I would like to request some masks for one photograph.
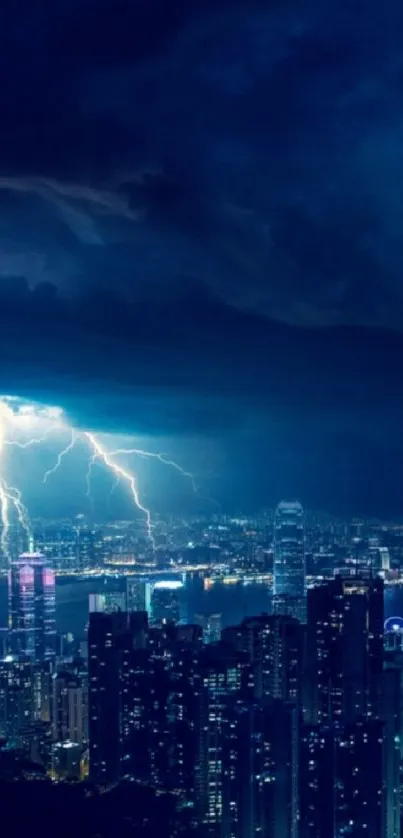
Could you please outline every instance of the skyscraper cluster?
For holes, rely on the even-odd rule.
[[[10,566],[8,649],[0,665],[0,733],[12,747],[20,749],[42,764],[53,780],[88,778],[92,787],[106,791],[128,783],[174,801],[176,834],[204,838],[400,838],[401,765],[403,754],[403,658],[400,644],[384,644],[384,581],[380,572],[354,568],[306,587],[304,514],[300,503],[282,502],[274,515],[272,605],[267,591],[267,612],[223,627],[220,613],[194,611],[186,623],[181,580],[128,578],[124,589],[90,596],[86,657],[66,656],[58,646],[55,625],[55,593],[53,572],[40,554],[24,554]]]

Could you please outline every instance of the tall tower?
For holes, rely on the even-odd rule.
[[[274,611],[278,613],[286,613],[297,618],[302,622],[306,622],[306,579],[305,556],[304,527],[304,513],[302,505],[296,501],[282,501],[277,507],[274,520],[274,579],[273,583]]]
[[[17,561],[11,563],[9,574],[8,592],[9,604],[9,645],[11,654],[28,656],[36,662],[53,659],[55,652],[56,627],[55,622],[55,584],[54,571],[48,566],[44,557],[38,553],[23,553]]]

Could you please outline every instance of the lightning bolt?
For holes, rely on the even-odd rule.
[[[113,453],[109,452],[97,439],[91,432],[85,432],[84,435],[88,441],[94,453],[96,459],[100,459],[116,476],[125,481],[129,488],[135,505],[145,516],[148,537],[154,549],[155,543],[152,531],[151,513],[148,508],[143,505],[140,499],[135,477],[132,473],[128,471],[113,460]]]
[[[124,455],[134,455],[142,457],[146,459],[155,459],[164,464],[174,469],[191,482],[193,492],[197,495],[197,489],[194,477],[191,473],[182,468],[177,462],[171,459],[166,454],[144,451],[143,449],[133,448],[118,448],[109,453],[113,456]]]
[[[3,481],[0,479],[0,500],[1,510],[2,530],[1,539],[0,541],[3,554],[10,562],[11,558],[8,549],[9,519],[9,497]]]
[[[60,430],[60,426],[56,425],[52,427],[47,429],[41,437],[37,437],[31,438],[24,442],[22,442],[15,440],[2,439],[2,445],[6,446],[15,447],[22,449],[27,449],[33,446],[41,444],[46,441],[50,434],[56,430]]]
[[[0,539],[0,545],[4,556],[10,561],[12,557],[8,545],[8,540],[10,528],[10,510],[14,509],[19,523],[27,535],[29,546],[33,544],[33,537],[28,514],[22,500],[22,495],[18,488],[9,486],[2,476],[0,479],[0,499],[2,531]],[[2,420],[0,423],[0,454],[5,446],[16,447],[23,449],[43,443],[47,438],[50,432],[54,430],[54,426],[47,428],[42,437],[34,437],[24,442],[6,439]],[[9,417],[15,418],[10,408],[1,403],[1,418]]]
[[[98,458],[98,455],[95,451],[89,460],[88,466],[85,478],[86,488],[86,495],[88,499],[91,504],[92,508],[94,507],[93,499],[91,493],[91,485],[92,471],[96,462]]]
[[[121,476],[119,475],[118,474],[110,490],[107,501],[108,507],[109,505],[112,497],[114,493],[120,484],[121,480]]]
[[[28,540],[30,546],[33,540],[32,532],[27,511],[22,501],[21,494],[17,488],[13,487],[9,487],[3,478],[0,479],[0,497],[2,525],[2,533],[0,543],[4,554],[9,561],[12,557],[8,548],[8,537],[10,526],[9,511],[12,506],[15,510],[17,517],[19,523],[26,533]]]
[[[44,473],[43,480],[45,485],[61,466],[64,459],[79,441],[89,448],[90,454],[86,476],[87,495],[91,501],[91,479],[93,466],[98,462],[104,465],[114,476],[115,480],[109,494],[109,499],[121,481],[128,487],[135,506],[145,517],[148,538],[154,549],[155,544],[150,510],[142,502],[135,474],[115,459],[122,455],[132,455],[144,458],[157,460],[164,465],[174,469],[190,482],[194,493],[198,493],[193,475],[165,454],[152,452],[137,448],[119,448],[110,451],[91,431],[78,431],[67,424],[60,409],[36,404],[28,404],[19,399],[5,396],[0,398],[0,459],[5,447],[25,449],[45,443],[49,435],[55,431],[70,432],[69,442],[58,454],[55,464]],[[0,521],[1,525],[0,548],[6,558],[11,559],[9,540],[11,522],[9,517],[13,511],[18,521],[32,545],[32,532],[28,514],[19,489],[9,485],[0,471]],[[13,437],[17,434],[25,434],[33,423],[46,423],[46,428],[42,435],[36,435],[22,441]],[[6,437],[6,430],[12,428],[11,439]]]
[[[50,476],[54,474],[58,470],[62,463],[64,458],[74,447],[77,441],[77,436],[75,431],[71,428],[71,438],[67,446],[59,452],[57,459],[56,464],[45,472],[43,479],[43,482],[45,485]]]

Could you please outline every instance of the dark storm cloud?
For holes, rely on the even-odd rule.
[[[313,434],[307,450],[317,458],[319,477],[336,431],[346,430],[344,461],[359,440],[385,464],[383,437],[392,439],[403,413],[398,381],[403,355],[403,312],[401,215],[403,207],[403,121],[401,117],[403,10],[400,3],[275,2],[210,0],[164,2],[156,0],[74,0],[53,3],[3,0],[0,23],[0,53],[2,128],[0,135],[0,337],[3,389],[61,400],[81,422],[110,427],[137,422],[141,429],[196,432],[255,434],[261,451],[266,427],[282,429],[282,450],[287,452],[290,471],[305,468],[293,462],[292,447]]]
[[[36,245],[26,228],[35,198],[40,212],[54,216],[46,237],[39,233],[36,251],[43,261],[32,264],[33,280],[50,270],[68,285],[100,277],[101,281],[120,284],[130,296],[157,282],[166,288],[179,274],[194,275],[232,303],[292,323],[364,323],[400,326],[402,314],[402,247],[399,235],[403,173],[399,152],[403,130],[398,108],[403,69],[400,50],[403,14],[396,0],[382,9],[376,4],[224,2],[166,3],[131,0],[77,3],[25,5],[23,15],[14,5],[5,10],[1,39],[3,68],[12,81],[3,93],[3,125],[0,147],[4,170],[2,207],[5,255],[12,262],[19,245],[25,254]],[[105,277],[92,251],[99,245],[107,250],[123,240],[125,247],[115,252],[115,277]],[[66,267],[62,236],[55,227],[63,222],[76,239],[78,252]],[[17,191],[22,235],[14,218],[9,223],[7,205]]]

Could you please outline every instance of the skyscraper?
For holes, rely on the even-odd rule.
[[[9,574],[8,592],[9,602],[9,642],[11,654],[28,656],[37,662],[52,659],[55,654],[56,629],[55,620],[55,583],[54,572],[48,565],[44,557],[38,553],[25,553],[16,561],[11,563]]]
[[[304,515],[303,508],[298,501],[282,501],[277,507],[274,520],[274,576],[273,583],[274,611],[280,613],[288,613],[305,623],[306,613],[306,580],[305,557],[304,528]]]
[[[204,825],[206,834],[213,834],[222,822],[224,811],[223,795],[225,783],[224,744],[224,729],[227,723],[227,708],[229,697],[240,691],[242,684],[241,658],[236,652],[221,644],[214,644],[206,646],[201,661],[201,679],[198,700],[198,748],[195,769],[195,778],[196,816],[200,824]]]
[[[90,779],[98,785],[106,785],[119,780],[121,751],[120,744],[120,650],[124,636],[127,631],[127,614],[122,612],[108,614],[94,611],[89,614],[88,643],[89,707],[88,711],[89,735]]]
[[[379,712],[379,705],[383,667],[383,580],[379,578],[362,579],[358,577],[338,578],[308,591],[308,623],[307,627],[308,677],[311,693],[308,703],[308,722],[322,724],[342,720],[347,722],[364,715],[376,716]]]
[[[225,838],[253,838],[259,834],[268,838],[295,838],[299,835],[298,812],[298,725],[296,708],[291,704],[277,700],[270,700],[256,703],[240,702],[239,700],[227,706],[223,728],[224,732],[222,753],[223,767],[223,813],[221,834]]]
[[[377,838],[394,838],[401,833],[392,828],[398,826],[397,821],[398,808],[390,807],[390,820],[386,830],[386,795],[397,797],[399,784],[389,790],[385,782],[385,766],[386,748],[385,729],[381,720],[364,718],[345,725],[336,722],[329,726],[305,727],[302,733],[300,747],[300,838],[338,838],[342,836]],[[399,774],[394,771],[394,782]],[[391,773],[386,779],[393,780]]]

